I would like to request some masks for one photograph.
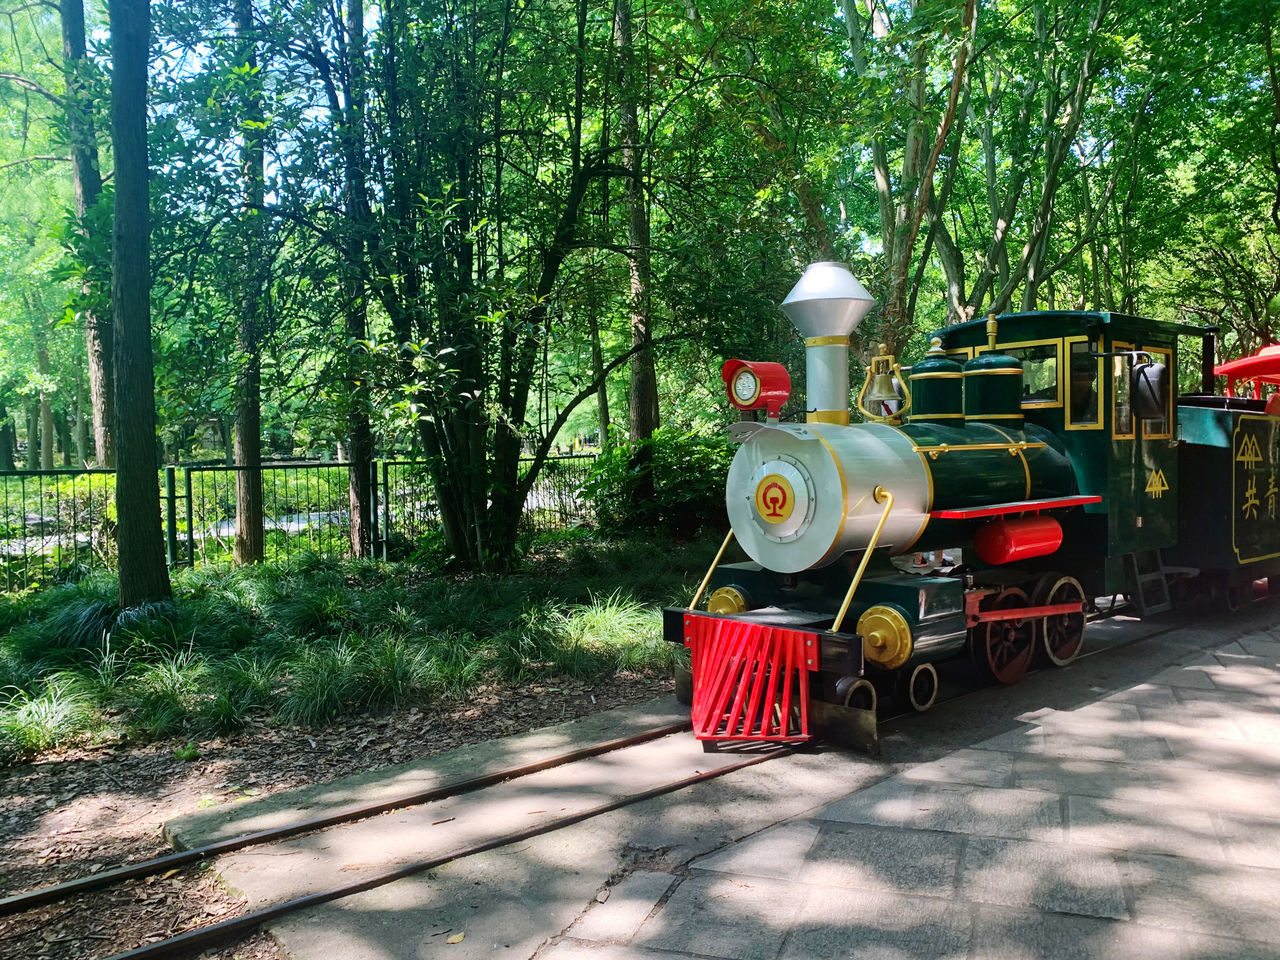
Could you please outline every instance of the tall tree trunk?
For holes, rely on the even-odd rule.
[[[631,441],[637,445],[630,466],[635,481],[629,493],[631,513],[637,513],[654,498],[653,451],[648,443],[657,429],[659,416],[656,377],[651,344],[650,305],[650,227],[643,182],[644,157],[640,139],[638,108],[638,77],[635,61],[631,0],[615,0],[614,34],[618,52],[618,97],[623,166],[627,171],[625,186],[630,283],[630,322],[632,347],[637,349],[630,362],[629,423]]]
[[[58,450],[61,455],[61,467],[72,467],[72,434],[71,423],[67,416],[66,411],[59,411],[53,418],[53,427],[58,446]]]
[[[631,440],[636,441],[648,440],[657,428],[659,416],[655,368],[651,349],[650,286],[650,225],[644,187],[644,154],[641,146],[637,100],[639,84],[635,61],[631,0],[615,0],[615,35],[618,52],[618,68],[620,131],[622,139],[622,165],[629,172],[624,185],[628,216],[628,244],[630,275],[630,308],[632,345],[639,348],[631,360],[629,420]]]
[[[26,411],[26,469],[34,471],[40,469],[39,442],[39,419],[40,409],[38,400],[28,403]]]
[[[236,470],[236,526],[233,550],[235,564],[260,563],[264,554],[263,488],[261,466],[261,351],[265,325],[263,317],[265,304],[263,224],[265,162],[261,81],[255,71],[258,65],[254,32],[252,0],[235,0],[235,30],[241,44],[241,62],[251,69],[245,80],[243,139],[241,155],[241,177],[244,195],[241,225],[244,258],[243,283],[237,339],[243,362],[236,383],[236,420],[233,451]]]
[[[364,245],[368,224],[368,206],[364,174],[365,142],[363,130],[366,88],[363,0],[349,0],[347,11],[347,85],[342,137],[344,151],[346,220],[344,239],[344,298],[346,303],[345,326],[348,343],[347,371],[348,407],[347,423],[350,451],[349,483],[350,544],[352,556],[365,557],[372,553],[372,499],[371,495],[373,444],[369,415],[370,403],[368,373],[363,362],[366,352],[359,344],[367,339],[367,316]]]
[[[597,404],[598,426],[600,436],[599,443],[602,448],[608,448],[610,441],[609,434],[610,418],[607,379],[604,372],[603,352],[600,337],[599,322],[593,305],[588,312],[589,331],[591,342],[592,364],[593,378],[599,382],[597,393]]]
[[[3,402],[0,400],[0,471],[12,471],[16,468],[14,460],[16,433],[12,419]]]
[[[74,203],[80,232],[88,238],[89,223],[85,213],[97,204],[102,188],[93,107],[86,75],[89,65],[86,55],[84,0],[60,0],[65,79],[65,105],[68,137],[72,163]],[[112,435],[114,416],[113,330],[110,316],[100,316],[98,311],[85,311],[86,342],[96,454],[99,466],[115,467],[115,449]],[[82,292],[91,293],[87,285]]]
[[[40,465],[42,470],[53,470],[55,466],[55,435],[53,411],[47,391],[42,390],[39,398],[40,420]],[[51,371],[47,348],[43,341],[44,337],[43,326],[39,326],[37,335],[41,341],[37,348],[37,368],[44,378],[50,377]]]
[[[235,462],[233,434],[232,427],[225,416],[220,416],[216,421],[223,451],[223,461],[225,466],[232,466]]]
[[[40,448],[41,452],[40,461],[42,470],[55,470],[55,451],[56,441],[53,412],[47,394],[42,393],[40,398],[41,438]]]
[[[89,444],[89,421],[85,413],[85,400],[82,385],[77,391],[74,409],[76,457],[79,467],[87,467],[91,461],[91,452]]]
[[[147,146],[147,75],[150,16],[148,0],[109,0],[113,76],[111,110],[115,186],[113,248],[112,310],[114,334],[117,478],[116,495],[119,566],[119,604],[126,609],[146,601],[167,598],[171,593],[161,526],[156,447],[156,422],[150,316],[149,212]]]

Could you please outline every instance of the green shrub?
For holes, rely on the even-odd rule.
[[[266,657],[239,654],[210,666],[210,687],[216,692],[203,706],[200,720],[217,732],[228,732],[244,728],[252,714],[258,713],[264,716],[274,708],[279,699],[276,665]]]
[[[582,492],[593,504],[599,531],[613,536],[643,528],[660,527],[690,537],[705,527],[725,527],[724,489],[734,449],[727,437],[677,432],[663,428],[650,439],[634,443],[619,438],[595,460]],[[652,476],[653,495],[645,498],[639,495],[644,477]]]
[[[605,598],[593,598],[591,602],[570,607],[567,627],[568,639],[571,645],[596,652],[597,658],[607,669],[642,668],[652,666],[653,656],[671,645],[661,640],[660,614],[629,597],[615,592]]]
[[[0,692],[0,764],[25,761],[81,732],[92,718],[91,700],[75,676],[56,675],[45,681],[38,694],[12,688]]]
[[[173,600],[119,612],[114,579],[101,575],[0,601],[8,629],[0,632],[0,764],[19,761],[103,723],[151,737],[233,731],[270,718],[311,726],[359,713],[470,695],[482,683],[561,677],[593,678],[622,669],[661,669],[674,651],[660,639],[656,603],[688,595],[715,545],[680,543],[654,531],[624,540],[576,538],[534,559],[527,569],[502,576],[449,577],[382,562],[336,562],[305,555],[280,565],[177,572]]]
[[[208,697],[209,662],[190,647],[172,652],[161,653],[140,669],[123,700],[131,724],[143,734],[154,737],[167,736],[187,728],[202,711]]]
[[[314,726],[332,722],[345,711],[355,687],[355,655],[349,645],[340,640],[322,645],[304,647],[296,658],[282,665],[288,677],[285,693],[277,715],[284,721],[305,726]]]
[[[353,700],[362,705],[375,708],[392,708],[409,703],[425,701],[441,684],[438,667],[424,648],[412,646],[402,638],[389,633],[381,633],[363,644],[355,660],[355,675],[352,686]]]

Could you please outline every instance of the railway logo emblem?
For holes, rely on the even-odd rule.
[[[1242,438],[1236,458],[1236,462],[1245,464],[1249,469],[1255,466],[1263,460],[1258,439],[1255,434],[1242,433]]]
[[[779,474],[772,473],[766,475],[759,481],[755,493],[755,507],[760,517],[768,523],[777,524],[784,522],[791,516],[794,506],[794,491],[788,480]]]
[[[1169,488],[1167,481],[1161,469],[1156,469],[1150,474],[1144,491],[1156,499],[1160,499]]]

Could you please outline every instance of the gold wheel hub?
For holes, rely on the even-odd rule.
[[[708,601],[708,612],[713,614],[722,615],[738,614],[746,611],[748,607],[747,598],[741,590],[733,586],[727,586],[716,589],[711,595]]]
[[[903,614],[890,607],[878,605],[869,608],[860,616],[857,625],[857,633],[863,637],[864,655],[866,659],[882,669],[891,670],[896,669],[906,663],[912,652],[912,642],[910,626]]]

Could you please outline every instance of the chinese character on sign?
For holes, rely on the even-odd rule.
[[[1268,487],[1266,493],[1267,512],[1270,519],[1275,521],[1277,514],[1277,497],[1280,492],[1280,487],[1277,487],[1275,476],[1274,474],[1269,477]]]
[[[1257,497],[1257,492],[1256,479],[1251,476],[1246,491],[1246,499],[1242,507],[1242,511],[1247,519],[1257,519],[1260,502]]]

